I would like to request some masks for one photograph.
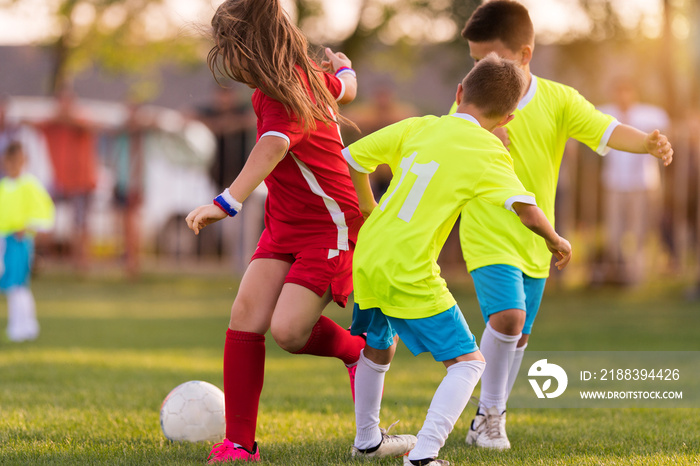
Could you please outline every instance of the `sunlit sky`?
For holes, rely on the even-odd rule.
[[[0,45],[13,45],[37,42],[56,31],[57,26],[51,19],[51,13],[55,0],[23,0],[10,7],[1,7],[8,4],[6,0],[0,0]],[[549,41],[563,36],[572,31],[585,31],[591,26],[581,19],[582,15],[578,14],[578,0],[520,0],[529,8],[539,40]],[[621,17],[631,25],[637,24],[640,18],[645,18],[644,25],[650,36],[659,34],[662,8],[662,0],[615,0],[615,8],[626,13]],[[360,0],[325,0],[327,17],[322,21],[324,30],[331,30],[342,37],[353,29],[359,18],[359,8]],[[185,27],[195,24],[207,24],[220,0],[165,0],[170,7],[171,14],[175,22],[181,22]],[[453,35],[458,32],[454,28],[446,30],[443,24],[436,23],[430,37],[437,37],[441,34]],[[407,18],[404,25],[398,24],[399,29],[414,28],[416,24],[410,24],[411,19]],[[281,0],[287,6],[293,4],[292,0]],[[401,0],[378,0],[387,3],[397,2]],[[362,13],[366,16],[372,12],[366,11]]]

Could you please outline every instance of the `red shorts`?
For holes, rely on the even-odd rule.
[[[352,260],[354,245],[350,243],[351,250],[347,251],[310,247],[294,253],[280,253],[267,250],[263,241],[264,235],[250,261],[261,258],[281,260],[292,264],[290,269],[285,279],[285,283],[293,283],[304,287],[314,292],[319,296],[323,296],[330,286],[333,301],[342,307],[346,306],[349,294],[353,291],[352,274]]]

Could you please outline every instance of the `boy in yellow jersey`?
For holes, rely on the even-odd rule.
[[[554,201],[559,169],[567,138],[575,138],[603,156],[610,148],[637,153],[647,153],[663,160],[665,165],[671,164],[673,151],[667,138],[657,130],[647,134],[598,111],[573,88],[531,75],[529,66],[534,46],[534,31],[527,9],[518,2],[506,0],[492,0],[477,8],[463,30],[462,36],[468,41],[471,55],[477,63],[490,53],[515,61],[526,76],[527,88],[514,113],[516,118],[499,136],[508,146],[516,173],[526,189],[533,193],[550,222],[554,225]],[[473,278],[482,313],[487,323],[480,345],[487,365],[481,380],[480,405],[466,439],[467,443],[488,448],[505,449],[511,447],[505,431],[505,415],[506,401],[517,375],[543,292],[550,265],[550,253],[542,241],[505,212],[479,198],[464,207],[460,229],[460,238],[467,267]]]
[[[7,336],[12,341],[18,342],[37,339],[39,332],[39,327],[36,316],[34,299],[29,286],[33,255],[34,237],[36,232],[50,229],[54,219],[54,204],[46,190],[34,176],[23,172],[26,159],[20,143],[12,142],[6,149],[1,159],[6,177],[0,178],[0,293],[7,294],[8,308]]]
[[[360,231],[353,261],[355,305],[351,330],[353,334],[366,333],[367,343],[358,363],[356,378],[356,433],[352,456],[384,456],[377,449],[383,445],[379,417],[383,380],[396,348],[395,335],[399,335],[413,354],[429,352],[446,366],[448,372],[436,392],[415,446],[404,459],[404,465],[442,465],[450,463],[437,459],[438,453],[466,404],[485,366],[474,337],[440,274],[437,257],[462,208],[477,200],[490,203],[545,238],[547,246],[558,258],[557,266],[564,267],[572,255],[569,243],[558,235],[515,175],[510,157],[501,142],[491,131],[509,121],[524,88],[524,76],[514,63],[492,54],[480,62],[464,79],[457,89],[458,112],[452,116],[409,118],[374,133],[343,149],[364,215],[370,214]],[[383,162],[391,167],[393,177],[386,193],[375,203],[367,175]]]

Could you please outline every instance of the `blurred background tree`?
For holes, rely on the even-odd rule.
[[[47,35],[43,43],[52,49],[53,62],[50,89],[55,92],[71,81],[72,77],[92,66],[96,66],[108,72],[140,77],[136,85],[138,91],[144,99],[154,92],[159,78],[157,69],[165,63],[193,64],[201,62],[201,39],[194,28],[183,26],[182,19],[172,14],[167,3],[162,0],[61,0],[51,3],[52,22],[55,26]],[[17,4],[19,0],[11,0],[4,2],[9,5]]]
[[[346,12],[342,28],[331,27],[333,11],[339,6],[323,0],[298,0],[291,2],[296,12],[297,23],[315,43],[327,43],[339,46],[353,56],[362,56],[370,47],[379,43],[399,47],[394,52],[394,56],[401,60],[415,58],[416,46],[438,43],[452,43],[459,42],[459,31],[474,10],[481,2],[477,0],[410,0],[406,1],[376,0],[360,0],[344,2],[343,8]]]
[[[658,0],[658,8],[630,8],[635,2],[620,0],[575,0],[568,2],[536,2],[522,1],[534,12],[557,5],[564,17],[536,25],[538,43],[558,45],[561,50],[554,65],[558,71],[590,79],[598,77],[603,58],[616,50],[634,61],[630,66],[637,73],[658,76],[663,85],[667,109],[675,114],[681,90],[688,90],[696,101],[700,96],[697,76],[700,60],[700,32],[690,26],[700,19],[700,0]],[[199,13],[189,18],[178,17],[173,7],[177,0],[57,0],[51,4],[53,28],[46,40],[53,49],[54,63],[51,88],[56,89],[72,76],[91,66],[98,66],[105,71],[139,77],[141,84],[147,91],[149,82],[158,82],[158,68],[164,63],[189,65],[202,62],[208,42],[206,38],[207,23],[217,4],[201,0],[181,0]],[[342,2],[327,0],[283,0],[284,6],[314,44],[337,47],[378,70],[390,70],[395,74],[413,74],[418,64],[424,61],[426,49],[438,44],[453,68],[442,73],[462,75],[470,64],[459,32],[470,15],[481,2],[477,0],[347,0]],[[20,0],[0,0],[0,6],[15,6]]]
[[[700,31],[691,25],[700,23],[700,0],[659,0],[655,6],[653,2],[633,2],[621,0],[575,0],[568,2],[548,2],[522,1],[535,13],[558,3],[563,16],[535,25],[538,44],[556,44],[559,51],[553,65],[555,73],[599,83],[592,91],[595,97],[602,97],[604,82],[600,75],[611,64],[605,61],[612,56],[622,57],[627,72],[645,77],[650,86],[659,92],[660,103],[673,115],[678,115],[689,102],[700,103]],[[468,18],[481,1],[477,0],[361,0],[338,2],[319,0],[288,1],[288,7],[301,27],[314,43],[337,46],[353,57],[367,57],[374,69],[391,70],[399,74],[411,73],[424,57],[425,48],[439,43],[442,52],[451,55],[454,70],[441,70],[448,74],[464,72],[466,49],[459,33]],[[343,17],[342,26],[334,26],[333,19]]]
[[[612,0],[577,0],[582,14],[579,21],[586,26],[570,34],[558,38],[556,42],[561,51],[556,64],[558,73],[575,75],[600,85],[605,84],[600,79],[609,64],[604,59],[614,56],[626,73],[636,76],[644,76],[646,85],[645,91],[672,115],[678,117],[691,101],[697,106],[700,93],[698,81],[700,60],[700,37],[696,28],[690,28],[700,20],[700,0],[659,0],[657,10],[631,12],[628,2]]]

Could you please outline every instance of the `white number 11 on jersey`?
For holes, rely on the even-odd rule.
[[[398,214],[399,218],[409,223],[429,183],[439,167],[438,162],[432,161],[426,164],[414,163],[417,153],[415,152],[410,156],[403,158],[400,163],[401,173],[400,179],[395,188],[384,200],[380,206],[383,211],[387,204],[400,187],[405,179],[406,175],[409,171],[417,176]]]

